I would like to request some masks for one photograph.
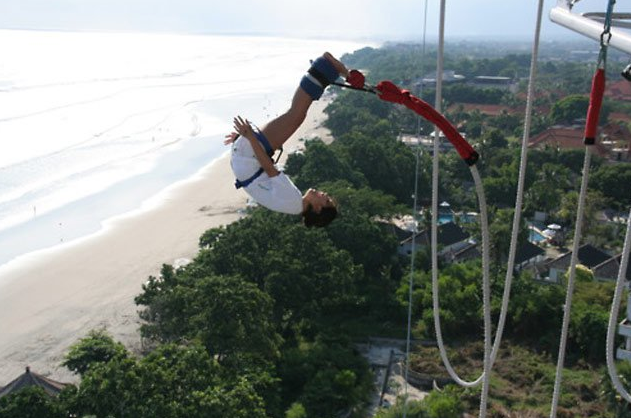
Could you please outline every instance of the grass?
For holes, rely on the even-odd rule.
[[[505,341],[492,371],[488,405],[489,417],[545,417],[549,416],[555,379],[556,359],[552,359],[549,355],[536,353],[524,347]],[[603,367],[596,368],[583,364],[571,369],[564,369],[561,394],[558,407],[558,417],[613,417],[614,413],[610,410],[601,394],[602,390],[601,379],[603,375]],[[483,368],[483,342],[464,342],[448,350],[450,362],[463,379],[472,380],[479,376]],[[422,348],[418,347],[412,359],[412,369],[420,373],[441,377],[449,377],[440,359],[437,348]],[[463,400],[469,413],[476,414],[479,406],[479,388],[463,389]]]

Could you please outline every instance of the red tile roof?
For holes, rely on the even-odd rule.
[[[626,101],[631,101],[631,83],[626,80],[620,80],[613,82],[606,85],[605,93],[606,97]]]
[[[509,114],[523,113],[523,110],[518,109],[514,109],[510,107],[503,105],[486,104],[464,103],[460,103],[452,105],[448,108],[448,112],[454,112],[459,111],[459,107],[462,106],[462,110],[466,112],[471,112],[477,109],[480,113],[491,116],[497,116],[501,114],[504,110]]]
[[[582,129],[565,127],[561,128],[551,128],[531,138],[529,142],[529,147],[535,148],[547,145],[554,146],[563,149],[580,149],[584,148],[583,138],[584,132]],[[594,152],[598,155],[605,157],[608,153],[607,149],[597,142],[594,147]]]
[[[630,115],[626,113],[618,112],[611,112],[609,115],[609,121],[618,121],[627,122],[631,121],[631,115]]]

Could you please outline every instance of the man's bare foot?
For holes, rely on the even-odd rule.
[[[349,74],[349,70],[338,60],[332,55],[328,52],[323,53],[323,57],[327,59],[335,68],[342,77],[346,79],[347,78]]]

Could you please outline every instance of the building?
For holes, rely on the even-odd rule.
[[[452,251],[445,255],[443,258],[453,263],[457,263],[464,262],[475,259],[479,259],[481,257],[481,253],[476,242],[469,240],[468,245],[456,251]]]
[[[442,79],[443,83],[448,83],[463,82],[466,78],[462,75],[456,74],[454,70],[443,70]],[[429,86],[435,86],[437,81],[436,71],[424,76],[421,81],[422,85]]]
[[[537,266],[543,262],[545,258],[545,250],[544,250],[531,242],[527,241],[522,244],[518,248],[515,255],[514,268],[518,272],[526,268]]]
[[[559,149],[584,149],[584,129],[576,127],[560,127],[556,126],[548,129],[535,136],[530,138],[528,147],[533,148],[538,148],[551,147]],[[593,152],[602,157],[606,158],[610,152],[598,140],[592,148]]]
[[[631,133],[627,127],[622,124],[616,123],[611,123],[599,128],[599,137],[592,149],[598,156],[614,161],[631,161]],[[584,149],[584,126],[555,126],[535,136],[530,138],[528,146],[532,148],[554,147],[560,149]]]
[[[25,372],[12,381],[0,390],[0,398],[16,392],[28,387],[33,387],[33,386],[42,388],[49,396],[57,396],[61,390],[69,384],[58,382],[31,371],[27,365]]]
[[[450,106],[447,110],[448,114],[453,114],[461,112],[471,113],[472,112],[477,111],[484,115],[495,117],[495,116],[499,116],[505,113],[511,115],[517,114],[522,115],[525,109],[515,109],[505,105],[493,104],[462,103],[458,103]]]
[[[601,129],[601,143],[608,151],[610,161],[631,161],[631,133],[625,123],[609,123]]]
[[[506,90],[510,91],[514,93],[517,87],[517,83],[515,83],[511,77],[493,76],[476,76],[471,80],[467,83],[473,86],[481,88],[490,88],[497,89]]]
[[[612,99],[619,101],[631,101],[631,83],[623,79],[621,79],[607,84],[605,88],[605,96]]]
[[[618,276],[620,268],[620,263],[622,255],[623,254],[619,254],[599,264],[592,269],[594,276],[595,280],[604,281],[617,281]],[[625,275],[627,281],[631,280],[631,262],[627,266],[626,277]]]
[[[419,146],[431,155],[433,154],[434,144],[434,131],[431,134],[418,136],[419,135],[399,134],[398,140],[408,147],[414,147]],[[439,152],[444,153],[454,150],[452,143],[447,139],[442,131],[439,131],[439,136],[440,140],[439,145]],[[466,138],[466,134],[460,131],[460,135],[464,138]]]
[[[578,255],[578,263],[583,265],[592,270],[597,266],[603,263],[611,258],[611,256],[603,251],[596,248],[589,244],[585,244],[579,248]],[[564,254],[551,261],[548,265],[549,271],[548,275],[549,281],[556,283],[561,283],[564,275],[570,267],[572,253],[571,251]]]
[[[447,258],[451,261],[456,253],[472,245],[470,238],[470,234],[465,231],[459,226],[452,222],[448,222],[437,227],[437,240],[439,247],[438,256],[442,258]],[[426,229],[416,234],[414,238],[417,250],[431,246],[431,229]],[[400,242],[399,249],[399,254],[406,255],[411,255],[412,251],[412,243],[413,237],[411,236]]]

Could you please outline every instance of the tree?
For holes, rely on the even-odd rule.
[[[441,270],[439,274],[440,310],[441,325],[443,336],[463,338],[467,334],[474,332],[482,327],[481,302],[481,286],[482,270],[479,260],[449,265]],[[424,337],[432,338],[435,333],[433,316],[431,272],[419,272],[414,276],[413,313],[415,317],[419,317],[421,324],[420,331],[424,333]],[[408,278],[403,277],[397,293],[397,297],[401,305],[407,308],[409,283]]]
[[[289,349],[285,352],[278,371],[282,382],[282,399],[288,402],[288,406],[298,402],[304,409],[309,417],[324,417],[335,416],[366,400],[367,395],[372,392],[373,387],[372,378],[367,362],[363,357],[355,355],[353,347],[349,340],[338,337],[328,339],[321,337],[311,344],[304,343],[297,347]]]
[[[306,147],[303,154],[289,155],[286,173],[294,178],[295,183],[298,188],[303,189],[310,187],[317,187],[321,183],[341,180],[345,180],[351,182],[355,186],[365,185],[366,181],[361,173],[356,171],[342,156],[335,152],[334,148],[327,146],[321,141],[317,140],[313,140],[306,143]]]
[[[490,205],[503,206],[513,206],[516,194],[516,177],[506,175],[506,170],[502,170],[503,172],[499,176],[487,177],[483,179],[483,185],[487,200]]]
[[[442,392],[432,391],[427,397],[423,399],[423,405],[427,413],[428,418],[447,418],[460,416],[464,412],[461,400],[461,392],[454,385],[450,385]]]
[[[75,373],[82,375],[92,366],[103,363],[106,363],[116,358],[124,359],[128,354],[125,348],[121,343],[115,341],[107,334],[105,330],[94,330],[89,332],[88,336],[84,338],[78,343],[72,346],[63,363],[62,364]]]
[[[250,216],[230,225],[216,238],[212,247],[202,251],[177,277],[187,281],[199,280],[207,276],[238,276],[251,283],[270,296],[273,304],[273,323],[284,337],[286,332],[292,334],[292,327],[300,323],[313,325],[321,319],[351,305],[356,297],[354,293],[355,286],[362,277],[362,269],[355,265],[348,252],[335,247],[324,230],[306,228],[285,215],[278,215],[262,209],[253,212]],[[157,281],[153,290],[160,291],[164,285]],[[172,295],[165,293],[166,297],[174,299],[181,296],[177,292]],[[172,324],[183,328],[187,325],[176,321]],[[169,326],[165,331],[176,328]],[[176,319],[181,317],[170,315]]]
[[[144,293],[136,298],[137,303],[147,307],[139,314],[147,322],[141,328],[143,335],[163,341],[199,338],[211,355],[216,357],[220,362],[229,361],[233,362],[243,356],[272,361],[278,356],[278,348],[281,341],[272,321],[272,299],[253,284],[237,277],[223,276],[207,276],[192,280],[187,278],[182,272],[171,287],[165,288],[161,279],[151,278],[143,287]]]
[[[569,124],[576,119],[585,118],[589,102],[589,97],[582,95],[570,95],[556,102],[552,107],[550,113],[550,117],[553,123],[562,123]]]
[[[389,136],[380,137],[356,132],[352,132],[341,137],[332,146],[345,156],[351,167],[362,174],[366,180],[369,187],[395,196],[399,202],[408,204],[412,195],[415,169],[415,158],[413,153],[402,143]]]
[[[509,311],[507,317],[506,330],[516,338],[532,342],[542,350],[549,351],[556,349],[558,342],[558,331],[561,325],[562,311],[564,296],[564,289],[560,286],[545,286],[533,280],[531,272],[523,272],[514,276],[511,291],[511,299],[508,307]],[[499,296],[504,289],[499,286],[494,286],[493,291],[496,296],[493,311],[496,315],[499,311]]]
[[[525,212],[532,213],[539,211],[549,213],[556,211],[559,208],[563,194],[572,188],[573,184],[570,170],[560,164],[548,163],[544,163],[536,172],[534,182],[528,188],[525,193]]]
[[[404,403],[402,399],[397,401],[395,405],[388,408],[381,408],[376,412],[375,418],[402,418],[404,415],[404,408],[406,408],[406,416],[410,418],[428,418],[422,402],[410,400]]]
[[[592,305],[581,301],[573,304],[571,313],[571,317],[568,338],[571,347],[578,357],[592,362],[601,363],[605,361],[605,345],[609,312],[601,307]]]
[[[504,264],[508,257],[512,235],[512,225],[514,217],[514,209],[497,209],[494,214],[489,228],[490,242],[490,248],[491,258],[495,266],[498,267]],[[528,236],[528,230],[523,217],[521,217],[518,232],[517,243],[518,249],[522,245],[526,243]]]
[[[291,406],[286,412],[285,418],[307,418],[308,416],[306,411],[304,407],[301,403],[296,402],[291,405]]]
[[[43,389],[39,387],[27,387],[9,395],[0,398],[0,417],[5,418],[62,418],[67,416],[59,402],[54,398],[45,393]]]
[[[571,124],[576,119],[582,119],[586,118],[588,106],[589,106],[589,97],[585,95],[573,94],[565,97],[554,104],[551,109],[550,114],[550,118],[553,123],[558,123]],[[608,106],[604,105],[601,109],[599,121],[599,124],[602,125],[606,123],[608,118],[609,112]]]
[[[173,418],[185,416],[237,417],[242,418],[251,417],[266,418],[265,404],[252,383],[261,379],[254,376],[235,376],[225,372],[217,362],[213,360],[202,346],[194,343],[186,346],[179,346],[171,344],[159,347],[144,358],[136,359],[129,356],[118,358],[89,367],[74,395],[68,399],[69,410],[78,415],[114,416],[125,418],[147,418],[156,417]]]
[[[576,282],[594,282],[594,277],[593,272],[587,267],[581,264],[577,264],[575,270],[575,278]],[[564,275],[566,282],[569,278],[570,270],[568,267],[568,271]]]
[[[377,217],[386,219],[409,210],[401,205],[396,205],[394,197],[368,188],[356,189],[351,188],[346,184],[341,182],[334,184],[325,184],[326,188],[336,199],[343,214],[325,230],[335,247],[348,251],[352,257],[355,264],[363,266],[366,275],[372,277],[380,277],[383,270],[389,268],[397,262],[396,256],[398,244],[393,233],[382,223],[377,222],[372,218]]]
[[[608,164],[602,165],[599,169],[595,171],[590,179],[590,187],[595,190],[599,191],[615,205],[619,210],[627,207],[631,197],[626,187],[619,187],[623,184],[631,184],[631,164]]]
[[[597,226],[596,213],[605,207],[606,201],[600,192],[588,190],[585,200],[582,230],[582,237],[587,237],[592,233],[593,229]],[[571,229],[574,229],[577,215],[579,194],[574,191],[570,191],[562,197],[559,209],[556,214],[557,218]]]

